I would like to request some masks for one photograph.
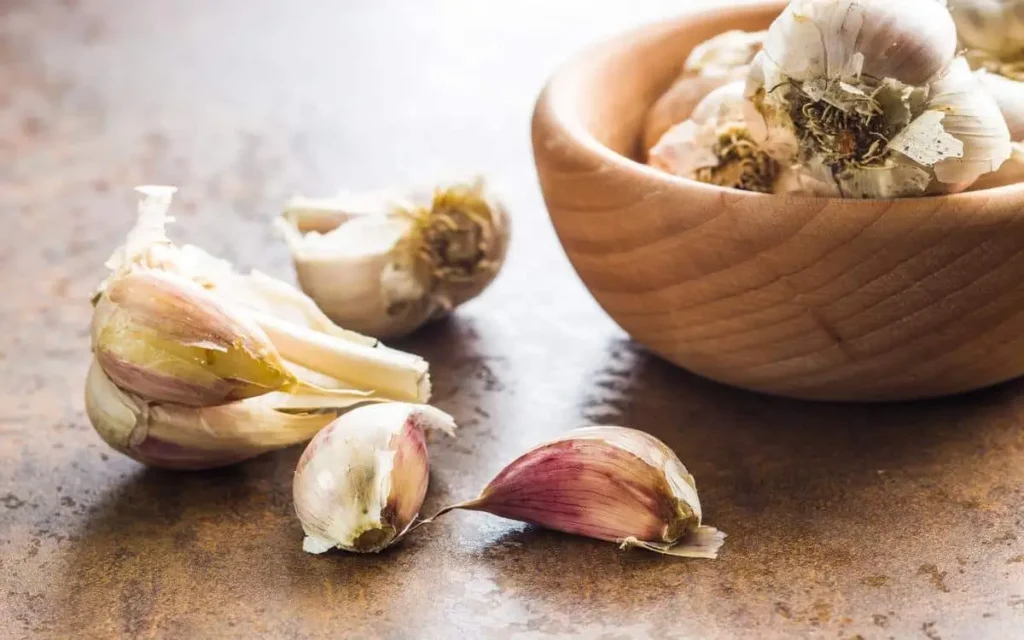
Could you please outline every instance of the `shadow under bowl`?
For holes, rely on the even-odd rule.
[[[632,32],[582,53],[557,72],[538,99],[533,122],[534,155],[543,194],[559,239],[572,264],[598,303],[636,340],[668,360],[695,373],[726,384],[770,394],[809,399],[859,401],[915,399],[958,393],[995,384],[1024,374],[1024,186],[1016,185],[946,196],[895,200],[851,200],[754,194],[707,185],[662,173],[637,161],[644,114],[673,81],[693,46],[728,29],[765,29],[785,5],[760,3],[698,12]]]

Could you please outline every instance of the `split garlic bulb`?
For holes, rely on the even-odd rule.
[[[639,430],[621,427],[596,426],[573,430],[554,440],[537,446],[517,458],[496,475],[477,498],[445,508],[430,520],[455,509],[475,510],[564,532],[619,543],[623,548],[638,547],[665,554],[684,557],[715,558],[726,536],[716,529],[702,524],[702,510],[694,480],[674,452],[658,439]]]
[[[690,118],[695,106],[712,91],[730,82],[746,78],[752,59],[761,48],[765,32],[728,31],[712,38],[694,48],[685,62],[680,76],[673,84],[655,103],[648,112],[645,122],[644,135],[644,149],[651,149],[671,127]]]
[[[715,89],[696,106],[690,119],[672,126],[649,151],[649,164],[671,174],[715,185],[772,194],[781,172],[781,166],[757,145],[746,125],[744,111],[744,82],[734,82]]]
[[[962,190],[983,174],[997,170],[1010,154],[1009,132],[995,101],[981,89],[964,58],[956,58],[956,28],[943,3],[929,0],[793,0],[769,29],[763,51],[756,56],[746,82],[754,113],[747,119],[761,146],[780,162],[797,165],[815,181],[833,186],[835,196],[877,198],[905,197]]]
[[[509,240],[509,219],[503,206],[487,188],[482,178],[467,182],[442,185],[430,192],[351,194],[323,201],[303,198],[292,201],[277,224],[291,251],[300,285],[331,319],[348,328],[380,338],[406,336],[430,320],[444,315],[482,292],[490,284],[503,264]]]
[[[419,512],[427,490],[429,469],[425,434],[426,430],[436,430],[452,435],[456,425],[449,415],[431,406],[400,403],[384,403],[356,409],[337,419],[315,436],[299,460],[293,480],[293,495],[295,511],[305,533],[303,550],[317,554],[336,548],[358,552],[378,552],[400,539],[412,524]]]

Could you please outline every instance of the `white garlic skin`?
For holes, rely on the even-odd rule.
[[[399,338],[408,335],[429,321],[447,315],[458,306],[482,293],[494,279],[504,262],[510,236],[510,221],[504,206],[480,178],[474,181],[441,185],[438,192],[455,193],[459,188],[473,194],[487,205],[489,219],[479,227],[482,268],[467,279],[436,277],[424,271],[417,257],[416,224],[405,212],[429,208],[436,194],[424,189],[413,189],[392,195],[390,208],[384,204],[335,219],[340,224],[328,230],[330,219],[317,215],[318,226],[307,224],[310,218],[309,208],[290,208],[277,222],[277,227],[290,247],[300,287],[334,321],[348,329],[383,339]],[[342,199],[335,206],[344,207],[348,199]]]
[[[780,69],[785,76],[801,82],[817,78],[848,79],[863,74],[878,78],[892,78],[909,85],[924,84],[947,67],[954,57],[957,44],[956,27],[947,9],[936,0],[793,0],[769,28],[763,51]]]
[[[456,426],[449,415],[430,406],[401,403],[386,403],[358,408],[338,418],[314,437],[299,460],[293,480],[294,509],[306,535],[302,546],[305,551],[316,554],[335,548],[357,552],[378,552],[401,538],[418,514],[427,490],[429,469],[425,430],[438,430],[451,434]]]
[[[960,41],[967,47],[980,50],[1004,60],[1024,53],[1024,0],[949,0],[949,10],[956,24]]]
[[[995,100],[1007,124],[1012,142],[1024,142],[1024,82],[1012,79],[982,70],[974,73],[981,84]]]

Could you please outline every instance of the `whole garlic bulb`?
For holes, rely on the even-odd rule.
[[[846,197],[892,198],[962,190],[983,174],[996,170],[1010,154],[1007,126],[992,98],[982,90],[963,58],[956,58],[956,28],[943,3],[930,0],[793,0],[771,26],[763,50],[754,60],[747,81],[747,94],[762,123],[752,114],[747,120],[763,148],[781,162],[793,162],[819,182],[833,185],[835,194]]]
[[[451,312],[457,306],[480,294],[494,279],[505,260],[510,230],[508,216],[503,206],[487,188],[481,177],[472,181],[442,185],[430,192],[351,194],[324,201],[303,198],[292,201],[277,224],[292,253],[300,286],[333,321],[356,331],[383,339],[408,335],[428,321]]]
[[[305,534],[303,550],[317,554],[336,548],[358,552],[378,552],[400,539],[412,524],[419,512],[427,490],[429,468],[425,435],[426,430],[437,430],[452,435],[456,425],[450,416],[431,406],[400,403],[385,403],[358,408],[338,418],[314,437],[299,460],[293,480],[294,507]]]
[[[735,82],[720,87],[710,93],[697,105],[689,119],[670,128],[649,151],[649,164],[671,174],[715,185],[772,194],[781,172],[780,164],[758,147],[746,125],[744,111],[744,82]]]
[[[694,48],[685,62],[680,76],[649,110],[645,120],[643,149],[650,150],[670,128],[689,118],[697,104],[711,92],[728,83],[745,78],[752,60],[761,47],[766,31],[748,32],[733,30],[717,35]]]

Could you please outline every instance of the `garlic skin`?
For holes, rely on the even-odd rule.
[[[85,384],[85,406],[87,415],[102,439],[114,449],[148,466],[181,470],[209,469],[233,464],[270,451],[306,441],[334,419],[342,410],[330,411],[318,406],[313,412],[305,412],[295,407],[295,400],[285,394],[275,393],[212,407],[194,407],[170,404],[152,404],[136,395],[118,388],[97,362],[93,360]]]
[[[554,440],[531,449],[508,465],[487,485],[477,498],[445,508],[435,517],[454,509],[477,510],[563,532],[684,557],[715,558],[725,535],[713,528],[702,525],[702,511],[694,480],[675,454],[659,440],[641,431],[624,427],[596,426],[573,430]]]
[[[998,74],[981,70],[975,72],[975,76],[983,87],[994,99],[1007,124],[1010,137],[1013,142],[1024,142],[1024,82],[1006,77]]]
[[[294,379],[263,331],[219,302],[216,297],[197,284],[174,274],[149,269],[129,272],[111,282],[96,303],[91,326],[94,355],[112,379],[123,389],[153,400],[193,406],[208,406],[259,395],[284,387]]]
[[[164,402],[194,406],[211,406],[276,391],[303,394],[320,393],[328,405],[336,406],[338,398],[361,398],[369,391],[379,398],[406,401],[427,401],[430,391],[428,364],[419,357],[383,347],[375,339],[340,328],[328,319],[307,296],[286,284],[259,273],[241,275],[230,264],[193,247],[176,247],[165,234],[173,187],[142,187],[138,222],[107,263],[112,272],[95,294],[91,328],[92,348],[99,363],[118,386],[151,402]],[[334,381],[323,390],[295,373],[302,368]]]
[[[670,128],[689,118],[697,104],[714,90],[728,83],[745,78],[748,72],[750,63],[761,48],[766,31],[746,32],[733,30],[723,33],[708,40],[694,48],[685,62],[680,76],[649,110],[645,120],[643,148],[649,150],[661,139]]]
[[[455,423],[450,416],[431,406],[402,403],[387,403],[358,408],[337,419],[317,434],[309,444],[298,462],[293,481],[293,495],[295,511],[305,533],[303,550],[317,555],[336,547],[344,550],[365,553],[379,552],[402,537],[418,515],[427,490],[429,469],[425,431],[438,430],[450,435],[454,433]]]
[[[491,283],[504,263],[510,232],[509,219],[504,207],[487,188],[482,177],[470,181],[444,184],[429,192],[413,189],[388,196],[378,193],[354,199],[352,194],[317,202],[307,198],[292,201],[276,225],[291,250],[300,286],[332,320],[356,331],[383,339],[406,336],[430,320],[444,316],[459,305],[480,294]]]
[[[866,198],[910,197],[963,190],[984,174],[996,170],[1009,155],[1009,132],[994,100],[982,90],[963,58],[956,58],[956,30],[948,11],[936,0],[793,0],[770,27],[763,51],[756,56],[747,79],[747,97],[752,101],[748,120],[756,141],[779,162],[798,166],[816,182],[832,186],[833,196]]]

